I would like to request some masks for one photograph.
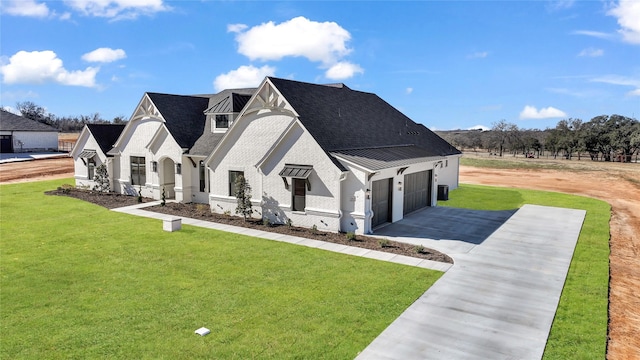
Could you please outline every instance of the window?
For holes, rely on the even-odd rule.
[[[217,129],[226,128],[224,129],[228,128],[229,122],[229,116],[225,114],[221,115],[215,115],[215,121],[216,127]]]
[[[292,178],[293,188],[292,211],[304,211],[306,204],[306,179]]]
[[[205,167],[204,162],[205,161],[201,160],[199,162],[199,191],[201,192],[205,192],[206,181],[205,174]]]
[[[229,171],[229,196],[235,196],[236,190],[236,181],[238,177],[243,176],[244,178],[244,172],[242,171]]]
[[[93,180],[94,176],[94,172],[96,163],[94,157],[87,159],[88,178],[89,180]]]
[[[146,170],[145,157],[130,156],[131,168],[131,185],[144,185],[146,182]]]

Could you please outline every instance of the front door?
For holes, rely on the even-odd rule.
[[[381,224],[392,221],[392,200],[391,198],[392,194],[391,187],[392,183],[391,178],[380,180],[372,182],[372,207],[373,215],[371,227],[373,228]]]
[[[160,180],[161,188],[164,188],[165,192],[165,197],[168,199],[173,199],[175,196],[175,164],[173,160],[169,158],[165,158],[162,162],[162,176]]]

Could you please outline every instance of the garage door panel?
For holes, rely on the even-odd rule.
[[[420,172],[405,175],[404,179],[405,185],[403,214],[407,214],[430,205],[431,191],[431,184],[432,170]]]

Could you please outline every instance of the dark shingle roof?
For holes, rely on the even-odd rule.
[[[87,127],[93,136],[100,147],[103,153],[106,154],[112,148],[125,126],[125,124],[86,124]]]
[[[5,131],[26,131],[49,132],[58,132],[59,130],[49,125],[30,119],[12,113],[4,110],[0,109],[0,130]]]
[[[420,149],[420,157],[446,156],[460,153],[461,152],[423,125],[416,123],[376,95],[351,89],[346,86],[327,86],[275,78],[269,78],[299,115],[301,121],[305,127],[327,153],[347,150],[410,146]],[[405,153],[406,157],[417,156],[417,153]]]
[[[224,90],[210,98],[209,105],[205,113],[210,114],[218,113],[222,114],[239,113],[249,100],[251,96],[256,90],[256,88],[246,88],[242,89],[236,89]],[[207,117],[201,136],[198,138],[189,152],[190,155],[208,156],[223,137],[225,133],[212,133],[211,123],[211,119]]]
[[[190,149],[202,134],[206,119],[204,113],[208,106],[209,102],[209,96],[204,95],[200,96],[189,96],[166,94],[154,93],[148,92],[147,94],[158,110],[166,121],[165,125],[178,144],[183,148]]]

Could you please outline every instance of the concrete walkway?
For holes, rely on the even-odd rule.
[[[525,205],[509,218],[492,234],[482,241],[463,248],[454,257],[455,265],[413,304],[358,356],[358,360],[383,359],[540,359],[543,353],[586,211]],[[438,244],[424,239],[411,238],[411,240]]]
[[[453,265],[446,263],[394,254],[385,252],[344,245],[270,232],[205,221],[189,218],[181,217],[183,225],[189,225],[235,233],[271,240],[300,245],[355,256],[385,261],[400,264],[440,271],[446,271]],[[113,211],[162,220],[176,217],[170,215],[149,211],[143,210],[143,208],[160,204],[160,201],[157,201],[113,209]]]

